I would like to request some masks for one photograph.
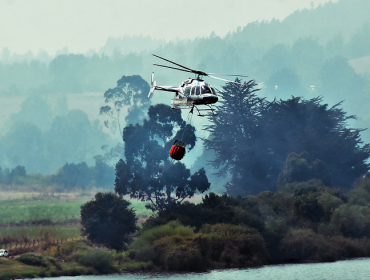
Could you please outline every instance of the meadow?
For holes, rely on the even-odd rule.
[[[47,239],[58,240],[68,240],[81,238],[80,233],[80,206],[93,198],[95,191],[87,192],[51,193],[23,192],[6,192],[2,191],[0,195],[0,246],[4,247],[15,246],[15,239],[20,243],[16,246],[31,246],[32,240],[43,240]],[[135,210],[140,222],[146,217],[152,215],[151,211],[145,208],[145,202],[135,200],[131,200],[131,205]],[[11,245],[6,242],[2,242],[7,239],[12,238]]]

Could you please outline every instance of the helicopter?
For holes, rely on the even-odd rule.
[[[213,73],[209,73],[199,70],[194,70],[159,56],[154,54],[151,54],[154,56],[180,67],[182,68],[178,68],[164,65],[154,64],[153,65],[195,74],[195,78],[189,78],[181,83],[178,87],[172,86],[157,86],[154,77],[154,72],[152,73],[151,78],[150,90],[147,98],[150,98],[151,94],[156,90],[174,92],[175,96],[171,101],[172,109],[191,109],[189,113],[193,113],[194,107],[198,112],[198,116],[214,116],[218,115],[214,111],[217,109],[212,108],[212,104],[214,104],[218,101],[218,97],[214,88],[212,87],[202,79],[203,76],[243,85],[243,84],[213,76],[214,75],[228,76],[247,77],[242,75],[217,74]],[[198,108],[199,105],[206,106],[206,108]]]

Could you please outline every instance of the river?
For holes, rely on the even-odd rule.
[[[205,273],[186,273],[182,274],[156,273],[130,273],[109,275],[91,276],[63,277],[58,278],[58,280],[116,280],[120,279],[129,280],[159,279],[180,280],[236,280],[240,279],[257,280],[298,280],[302,279],[307,280],[361,280],[370,279],[370,258],[363,259],[349,260],[330,263],[300,264],[266,266],[259,268],[247,269],[215,270]],[[57,278],[39,278],[44,280],[47,279],[54,280]]]

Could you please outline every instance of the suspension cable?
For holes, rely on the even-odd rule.
[[[191,122],[193,114],[194,106],[193,106],[189,112],[187,118],[186,122],[187,124],[191,124]],[[185,126],[184,131],[181,139],[181,143],[182,142],[185,132],[185,128],[186,128]]]

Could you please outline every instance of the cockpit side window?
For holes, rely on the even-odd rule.
[[[202,86],[202,94],[211,93],[212,93],[209,87],[207,86]]]
[[[191,95],[194,95],[195,93],[195,89],[194,85],[191,89]]]
[[[200,86],[197,86],[196,89],[196,95],[199,95],[200,93]]]
[[[184,93],[185,95],[189,95],[190,93],[191,87],[186,87]]]

